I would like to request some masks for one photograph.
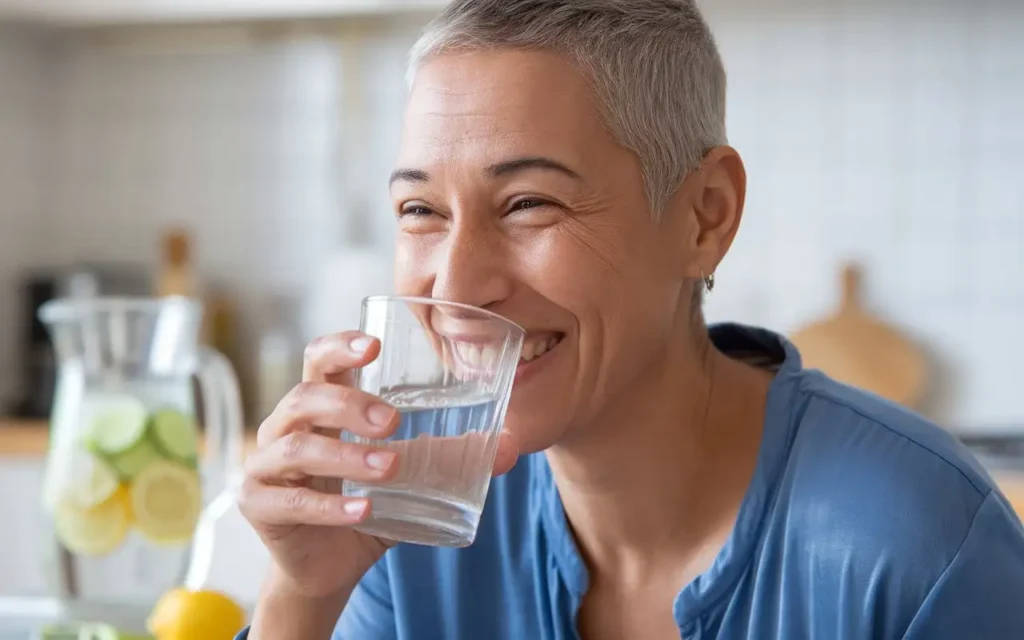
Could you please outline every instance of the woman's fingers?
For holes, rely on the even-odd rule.
[[[514,467],[519,456],[519,446],[516,437],[512,434],[503,430],[499,437],[493,471],[494,476],[502,475],[510,471]]]
[[[341,378],[352,369],[364,366],[376,358],[380,351],[380,343],[377,339],[357,331],[348,331],[318,338],[309,343],[304,355],[303,380],[313,382],[331,381],[336,382],[345,382]]]
[[[249,521],[271,526],[304,525],[349,526],[362,522],[369,513],[369,502],[362,498],[350,498],[339,495],[321,493],[303,486],[288,487],[263,484],[251,477],[242,484],[239,504],[243,514]]]
[[[255,451],[246,459],[245,468],[248,476],[269,484],[285,484],[298,482],[312,476],[340,478],[363,482],[381,481],[388,479],[396,468],[396,452],[358,444],[344,442],[337,438],[305,431],[298,431],[290,433]]]
[[[256,440],[262,448],[292,432],[319,427],[337,430],[344,429],[361,436],[374,439],[381,439],[390,435],[398,423],[399,418],[396,409],[375,396],[345,386],[320,382],[302,382],[291,390],[259,428]]]

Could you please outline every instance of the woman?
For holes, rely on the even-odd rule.
[[[252,640],[431,638],[541,639],[780,638],[969,638],[1024,638],[1024,530],[989,478],[955,440],[921,418],[801,367],[799,353],[778,334],[734,325],[705,327],[699,303],[738,228],[745,197],[744,165],[725,139],[725,76],[714,41],[692,0],[457,0],[433,23],[414,51],[403,142],[390,188],[398,221],[397,291],[478,305],[509,317],[528,330],[527,343],[556,340],[514,389],[494,479],[475,545],[459,550],[388,544],[348,528],[366,517],[373,505],[317,489],[327,479],[385,480],[397,468],[393,453],[360,449],[321,432],[342,429],[378,437],[396,426],[394,409],[346,386],[346,372],[373,360],[381,345],[353,331],[314,341],[307,353],[304,380],[260,427],[258,449],[249,459],[241,506],[274,558],[248,636]]]

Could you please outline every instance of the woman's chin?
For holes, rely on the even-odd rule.
[[[514,435],[521,456],[545,450],[561,441],[565,428],[565,421],[558,419],[562,412],[549,405],[540,405],[533,407],[510,407],[504,423],[504,430]]]

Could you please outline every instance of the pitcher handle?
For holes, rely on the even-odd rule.
[[[202,460],[203,476],[206,481],[206,496],[212,497],[205,506],[197,524],[183,578],[183,587],[194,591],[203,588],[209,578],[214,552],[216,522],[235,504],[236,490],[241,481],[242,459],[244,443],[244,427],[240,388],[234,369],[226,357],[215,349],[201,348],[200,368],[197,374],[204,409],[205,435],[205,448]],[[221,478],[215,475],[215,471],[222,473]]]
[[[218,351],[210,348],[202,348],[200,355],[200,368],[197,376],[202,397],[205,428],[205,449],[202,461],[204,476],[211,485],[207,495],[214,495],[224,490],[232,491],[240,480],[244,443],[244,432],[243,413],[240,389],[236,374],[229,360]],[[223,477],[214,477],[217,470],[223,473]]]

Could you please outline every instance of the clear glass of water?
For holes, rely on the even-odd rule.
[[[361,532],[401,542],[448,547],[465,547],[473,542],[489,486],[498,442],[526,331],[511,321],[484,309],[427,298],[376,296],[363,300],[361,331],[382,341],[380,357],[356,373],[357,388],[380,397],[397,408],[401,417],[400,425],[387,441],[369,440],[344,431],[343,440],[395,450],[398,454],[398,473],[386,483],[343,482],[344,495],[371,499],[371,516],[356,528]]]

